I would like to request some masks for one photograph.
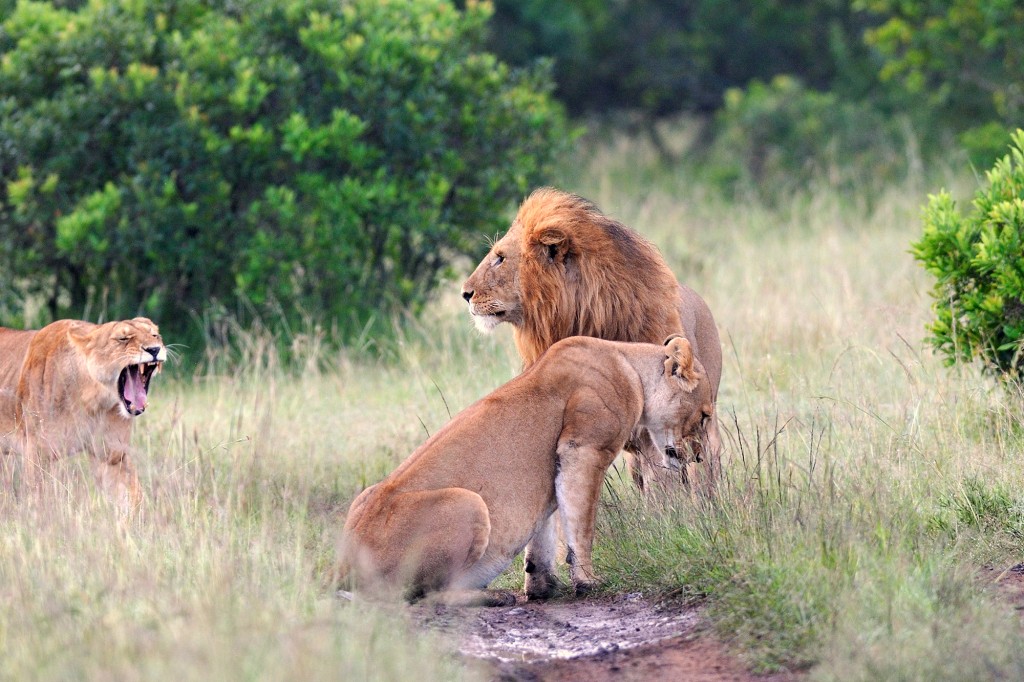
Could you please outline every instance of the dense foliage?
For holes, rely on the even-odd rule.
[[[976,160],[987,166],[1009,141],[1008,131],[1024,124],[1024,84],[1021,79],[1024,68],[1024,5],[1017,0],[864,0],[863,5],[886,21],[867,33],[867,39],[886,59],[880,74],[882,79],[899,82],[907,92],[954,129],[961,132],[961,138]]]
[[[637,0],[629,3],[610,0],[574,0],[555,4],[538,0],[496,0],[489,45],[498,55],[514,64],[526,64],[539,57],[554,58],[558,95],[574,113],[603,113],[613,110],[634,110],[653,117],[684,111],[708,113],[718,108],[727,89],[744,86],[753,79],[767,80],[778,74],[792,74],[815,88],[831,88],[840,80],[861,85],[874,71],[860,37],[870,18],[843,0],[814,0],[810,2],[769,2],[746,0],[724,3],[717,0]]]
[[[905,177],[909,167],[905,126],[867,101],[846,99],[832,92],[822,92],[807,88],[799,79],[778,75],[768,83],[754,81],[747,88],[727,90],[723,106],[715,116],[714,139],[704,164],[717,184],[727,189],[761,193],[761,199],[770,201],[789,194],[782,190],[813,186],[870,191]]]
[[[230,310],[274,311],[287,323],[306,315],[353,330],[377,313],[419,307],[456,255],[482,249],[482,234],[502,229],[506,208],[540,181],[568,133],[544,70],[514,71],[480,49],[490,10],[473,3],[462,12],[444,0],[375,1],[275,0],[205,3],[194,0],[112,0],[73,7],[21,0],[0,25],[0,315],[20,324],[24,300],[44,300],[50,316],[118,317],[144,311],[167,328],[181,328],[216,302]]]
[[[977,190],[970,212],[963,215],[948,192],[943,192],[931,197],[926,210],[924,234],[913,246],[914,256],[938,279],[933,291],[935,320],[931,325],[932,341],[950,362],[980,359],[987,371],[1019,379],[1024,363],[1024,131],[1018,130],[1013,136],[1011,152],[998,161],[987,174],[987,186]]]

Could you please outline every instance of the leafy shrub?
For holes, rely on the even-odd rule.
[[[513,64],[528,64],[540,57],[553,58],[558,95],[574,114],[632,110],[653,118],[683,111],[709,113],[719,108],[725,90],[782,73],[799,73],[805,81],[826,89],[838,81],[851,82],[874,70],[861,39],[866,16],[850,3],[821,0],[785,3],[742,0],[724,3],[718,0],[585,0],[557,3],[541,0],[497,0],[488,44],[496,53]]]
[[[965,135],[962,140],[975,162],[985,167],[991,165],[1006,146],[1005,130],[1024,124],[1024,89],[1021,85],[1020,73],[1024,58],[1024,6],[1019,2],[999,0],[862,0],[862,6],[882,19],[882,23],[866,32],[866,40],[884,60],[879,74],[882,80],[899,83],[917,103],[916,108],[930,112],[943,122]],[[992,147],[995,122],[1005,131],[998,148]]]
[[[500,230],[509,204],[540,182],[567,136],[564,114],[550,96],[550,79],[544,70],[514,71],[479,49],[489,14],[486,4],[471,3],[461,12],[444,0],[403,1],[253,0],[207,3],[196,0],[108,0],[66,10],[52,3],[21,0],[0,24],[0,217],[7,227],[0,235],[0,291],[26,298],[44,300],[50,315],[120,316],[146,312],[169,330],[185,328],[216,300],[230,311],[252,310],[289,324],[313,316],[351,332],[379,313],[420,306],[460,253],[478,254],[482,234]]]
[[[937,280],[933,291],[935,320],[929,326],[932,343],[951,363],[979,358],[986,370],[1011,378],[1019,378],[1024,367],[1024,206],[1024,130],[1013,133],[1010,153],[1001,159],[986,173],[987,185],[976,192],[970,213],[963,215],[947,191],[929,197],[924,218],[924,232],[920,240],[912,245],[912,253]]]
[[[732,188],[743,187],[761,190],[820,184],[842,188],[891,180],[908,169],[905,134],[894,122],[869,104],[845,101],[835,94],[808,89],[797,78],[779,75],[769,83],[754,81],[745,89],[732,89],[726,93],[724,106],[715,117],[715,139],[711,151],[710,171],[718,182]]]

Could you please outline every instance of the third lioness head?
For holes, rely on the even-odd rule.
[[[711,382],[699,361],[694,358],[689,340],[681,336],[673,335],[665,341],[665,355],[663,372],[656,382],[645,389],[645,404],[641,424],[647,428],[655,445],[662,454],[666,466],[677,468],[688,461],[690,452],[700,452],[703,441],[707,439],[706,428],[713,414],[714,406]]]
[[[102,390],[111,407],[118,407],[122,415],[127,417],[140,415],[147,408],[149,385],[153,376],[160,371],[162,364],[167,358],[167,351],[157,325],[147,318],[139,317],[130,320],[116,321],[86,328],[70,330],[70,338],[85,356],[89,371],[95,381],[102,386]]]

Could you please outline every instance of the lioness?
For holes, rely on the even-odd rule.
[[[551,188],[538,188],[522,203],[508,231],[493,246],[461,288],[476,327],[487,332],[505,321],[514,327],[514,340],[526,368],[557,340],[577,335],[620,341],[658,343],[668,335],[682,330],[711,380],[713,397],[716,401],[722,370],[722,351],[716,324],[707,303],[692,289],[678,282],[656,247],[628,227],[602,213],[593,203],[579,196]],[[716,417],[708,425],[706,436],[693,450],[692,459],[703,463],[682,468],[682,475],[710,493],[719,475],[721,443]],[[642,489],[651,477],[668,479],[657,465],[656,455],[643,457],[647,439],[641,433],[631,440],[629,450],[641,460],[630,459],[631,474]]]
[[[685,338],[672,336],[662,345],[621,343],[576,336],[553,345],[531,368],[469,407],[431,437],[383,481],[364,490],[352,503],[344,527],[338,576],[350,576],[360,583],[406,586],[409,599],[440,590],[447,601],[499,605],[515,601],[508,591],[481,591],[533,540],[526,567],[525,591],[529,598],[545,598],[556,585],[554,536],[546,532],[548,519],[557,508],[563,528],[572,583],[577,595],[596,585],[591,554],[596,513],[603,477],[631,433],[639,426],[645,427],[668,463],[678,463],[679,448],[698,435],[713,413],[712,385]]]
[[[147,409],[149,384],[168,356],[157,326],[147,318],[140,317],[98,325],[76,320],[60,320],[37,330],[24,331],[0,328],[0,450],[21,452],[23,480],[28,488],[37,488],[51,460],[86,449],[93,455],[95,473],[102,488],[128,510],[136,509],[142,498],[139,482],[128,450],[133,418]]]

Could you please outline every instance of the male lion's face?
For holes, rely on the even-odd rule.
[[[488,332],[502,322],[508,322],[514,325],[522,325],[523,318],[520,289],[519,272],[521,257],[521,225],[516,221],[504,236],[496,242],[462,287],[462,296],[467,302],[475,324],[482,331]]]
[[[713,415],[714,405],[711,383],[704,368],[693,356],[688,342],[685,338],[671,337],[667,343],[664,371],[646,397],[643,421],[654,443],[664,458],[664,465],[671,468],[679,468],[708,447],[708,426]]]
[[[151,379],[160,369],[167,356],[167,351],[157,326],[147,318],[138,317],[130,320],[111,322],[99,325],[85,333],[73,337],[84,352],[93,377],[107,388],[116,392],[119,406],[124,417],[136,416],[145,411],[148,403],[148,392]]]

